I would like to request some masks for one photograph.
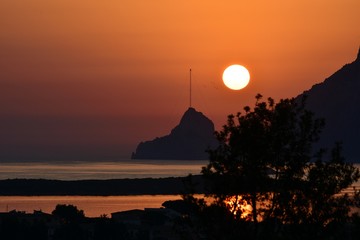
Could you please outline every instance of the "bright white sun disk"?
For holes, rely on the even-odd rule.
[[[239,90],[247,86],[250,80],[250,75],[248,70],[244,67],[240,65],[232,65],[230,66],[224,70],[223,75],[223,81],[226,86],[231,89],[235,90]]]

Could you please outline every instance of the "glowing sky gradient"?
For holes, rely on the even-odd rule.
[[[48,146],[70,148],[69,155],[74,154],[74,158],[90,148],[101,156],[105,150],[112,156],[123,154],[129,156],[138,142],[167,134],[179,121],[189,104],[188,90],[190,66],[192,70],[193,94],[192,105],[213,120],[217,128],[224,124],[228,114],[241,111],[244,105],[252,106],[257,93],[277,99],[295,96],[310,88],[314,84],[322,81],[345,64],[354,60],[360,43],[360,0],[304,0],[250,1],[228,0],[221,1],[117,0],[100,1],[96,0],[1,0],[0,5],[0,115],[2,138],[0,142],[4,153],[0,154],[0,160],[6,158],[12,153],[32,154],[29,149],[43,150]],[[249,69],[251,76],[250,84],[242,91],[232,91],[224,86],[221,77],[223,71],[229,64],[240,64]]]

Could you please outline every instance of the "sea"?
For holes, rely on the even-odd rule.
[[[201,174],[201,168],[207,164],[209,160],[144,160],[122,159],[117,161],[92,162],[74,161],[29,162],[5,162],[1,163],[0,172],[0,179],[43,179],[68,180],[109,179],[142,178],[153,178],[176,177],[186,176],[190,174]],[[160,208],[165,201],[171,200],[182,199],[180,195],[139,195],[135,196],[0,196],[0,212],[6,212],[14,210],[29,213],[40,210],[47,213],[51,213],[55,208],[57,204],[71,204],[76,206],[83,211],[87,217],[98,217],[102,215],[111,216],[111,213],[135,209],[156,208]],[[360,190],[360,182],[356,182],[353,186]],[[360,164],[355,164],[356,167],[360,168]]]
[[[44,179],[65,180],[114,179],[137,178],[153,178],[176,177],[186,176],[190,174],[201,174],[201,168],[207,164],[208,160],[143,160],[121,159],[117,161],[99,161],[95,162],[73,161],[25,162],[2,162],[0,169],[0,179]],[[6,212],[14,210],[29,213],[40,210],[47,213],[51,213],[55,208],[57,204],[71,204],[76,206],[83,211],[87,217],[98,217],[102,215],[111,216],[111,213],[136,209],[155,208],[160,208],[165,201],[172,200],[181,199],[180,195],[139,195],[135,196],[0,196],[0,212]]]

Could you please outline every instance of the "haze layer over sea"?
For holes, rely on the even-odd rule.
[[[90,162],[80,161],[63,161],[33,162],[22,161],[20,162],[5,162],[1,163],[0,174],[0,179],[12,179],[16,178],[31,179],[44,179],[63,180],[112,179],[135,178],[156,178],[173,177],[186,176],[189,174],[200,174],[201,168],[207,164],[208,160],[147,160],[119,159],[121,160],[111,162],[107,161]]]

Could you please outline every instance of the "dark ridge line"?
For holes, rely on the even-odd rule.
[[[115,196],[138,195],[177,195],[185,193],[186,188],[184,184],[186,177],[170,177],[166,178],[153,178],[119,179],[97,180],[61,180],[39,179],[12,179],[0,180],[0,196]],[[204,193],[203,180],[201,175],[192,176],[192,180],[195,184],[195,191],[200,194]]]

